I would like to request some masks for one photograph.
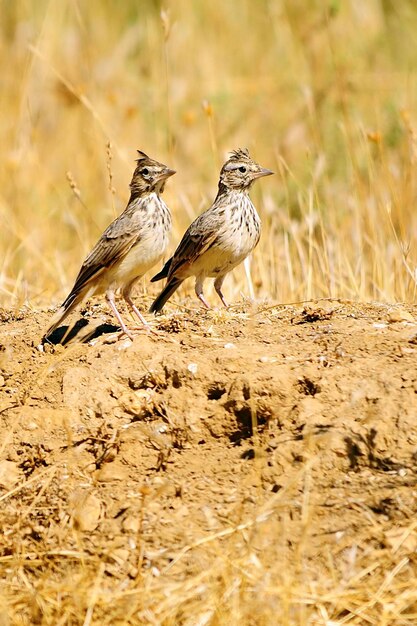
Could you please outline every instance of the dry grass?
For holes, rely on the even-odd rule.
[[[278,174],[255,187],[253,196],[263,218],[264,234],[251,264],[257,296],[283,302],[319,297],[415,301],[417,216],[416,11],[412,0],[327,1],[277,0],[199,2],[195,0],[87,1],[1,1],[1,91],[0,252],[0,302],[7,307],[56,305],[66,294],[84,256],[108,222],[124,208],[137,147],[178,170],[166,189],[166,199],[174,214],[174,244],[189,221],[213,199],[220,164],[228,150],[247,145],[257,160]],[[415,571],[409,558],[380,563],[377,550],[358,563],[353,553],[341,555],[346,561],[344,577],[327,556],[310,572],[303,558],[302,546],[308,541],[309,490],[305,488],[298,556],[284,548],[291,510],[300,510],[294,483],[264,502],[254,520],[220,534],[210,534],[177,553],[168,571],[141,570],[140,540],[137,546],[138,569],[134,577],[121,566],[116,577],[106,579],[104,546],[86,545],[66,519],[57,549],[31,552],[18,545],[0,563],[15,572],[13,585],[0,586],[0,624],[151,624],[199,626],[221,624],[303,626],[307,624],[374,626],[409,625],[417,621]],[[22,483],[22,501],[27,508],[39,494],[46,498],[58,477],[47,473],[35,484]],[[226,281],[230,300],[248,292],[242,268]],[[34,585],[25,572],[31,569],[48,574]],[[66,550],[70,538],[79,548]]]
[[[365,534],[358,529],[356,543],[340,541],[338,548],[327,546],[328,553],[314,560],[307,557],[309,543],[315,540],[309,526],[321,495],[315,490],[309,475],[310,462],[280,491],[263,499],[258,492],[260,504],[256,515],[239,524],[231,523],[222,530],[207,533],[180,549],[173,547],[150,552],[142,524],[153,501],[158,499],[158,490],[147,488],[137,495],[142,507],[137,535],[131,537],[129,550],[118,547],[117,541],[76,530],[67,508],[62,506],[63,496],[72,485],[80,485],[81,476],[72,476],[68,468],[54,466],[3,495],[2,502],[20,492],[19,513],[3,526],[6,556],[0,557],[0,565],[9,580],[0,589],[0,623],[6,626],[35,624],[110,625],[139,624],[173,626],[218,626],[222,625],[291,626],[363,626],[367,624],[379,626],[412,626],[417,618],[416,570],[413,556],[404,556],[403,546],[412,535],[415,546],[416,521],[412,521],[399,532],[390,555],[372,546],[366,547]],[[378,516],[367,509],[364,513],[364,529],[372,524],[374,536],[383,536],[387,526]],[[160,569],[150,564],[150,559],[157,561],[163,555],[168,565]],[[193,519],[188,519],[186,533],[193,534]],[[28,517],[35,506],[37,516],[29,524]],[[37,534],[45,536],[41,542]]]

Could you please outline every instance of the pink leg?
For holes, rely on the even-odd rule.
[[[115,304],[114,297],[114,293],[110,291],[106,293],[106,299],[109,305],[117,319],[121,327],[123,332],[127,337],[133,341],[133,336],[128,329],[125,324]]]
[[[149,324],[146,320],[142,315],[136,306],[131,298],[130,294],[133,286],[137,279],[136,279],[128,285],[122,292],[123,297],[128,305],[132,310],[144,326],[149,334],[150,333],[157,335],[159,333],[152,329]]]
[[[134,303],[129,295],[124,294],[124,298],[127,303],[133,311],[135,314],[146,328],[149,328],[149,325],[145,318],[142,315]]]
[[[136,315],[142,323],[149,334],[150,333],[151,333],[155,335],[159,335],[158,331],[152,329],[148,322],[146,320],[142,315],[136,306],[133,302],[130,297],[125,295],[124,297],[126,301]]]
[[[202,294],[197,294],[198,297],[206,309],[210,310],[210,306],[206,300],[203,294],[201,293]]]
[[[224,275],[222,276],[218,276],[215,281],[214,284],[215,289],[225,308],[228,308],[228,304],[225,299],[222,293],[221,288],[225,277]]]
[[[203,276],[198,276],[196,280],[195,288],[195,292],[197,296],[203,304],[205,308],[210,309],[210,306],[206,300],[203,293],[203,284],[205,277]]]

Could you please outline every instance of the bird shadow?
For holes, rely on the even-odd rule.
[[[81,318],[72,326],[62,326],[54,330],[44,341],[51,344],[56,345],[60,344],[65,346],[71,343],[86,343],[101,336],[121,331],[120,326],[108,323],[99,323],[89,322],[86,318]]]

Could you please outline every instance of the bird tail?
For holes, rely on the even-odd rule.
[[[165,278],[168,276],[172,261],[172,256],[165,264],[161,271],[159,273],[152,277],[150,282],[156,282]]]
[[[84,299],[84,293],[77,290],[73,290],[68,296],[61,306],[57,311],[54,316],[51,324],[45,334],[43,340],[47,339],[60,325],[77,305]]]
[[[157,298],[153,302],[148,312],[154,313],[159,312],[163,307],[167,301],[180,285],[184,279],[180,279],[173,276],[168,282]],[[162,274],[164,270],[160,273]]]

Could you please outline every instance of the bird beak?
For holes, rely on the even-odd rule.
[[[254,178],[258,178],[271,175],[275,173],[274,172],[268,169],[264,168],[260,168],[260,169],[258,172],[254,173]]]
[[[164,168],[166,169],[161,173],[160,178],[163,180],[168,178],[176,173],[176,171],[168,168]]]

